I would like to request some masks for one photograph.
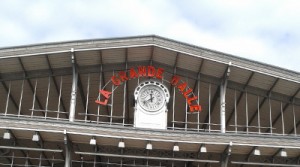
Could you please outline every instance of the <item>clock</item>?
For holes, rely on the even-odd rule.
[[[146,111],[153,112],[157,111],[162,108],[165,102],[166,97],[165,96],[162,88],[158,86],[154,85],[147,85],[143,87],[142,87],[138,95],[138,102],[142,108]]]
[[[163,84],[157,81],[156,81],[151,80],[140,83],[136,88],[134,94],[135,101],[134,126],[138,128],[161,129],[167,129],[167,110],[168,112],[167,106],[170,96],[169,92],[166,86]]]

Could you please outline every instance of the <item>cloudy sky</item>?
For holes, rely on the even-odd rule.
[[[161,36],[215,50],[258,61],[278,66],[300,72],[300,0],[294,0],[183,0],[72,0],[1,0],[0,11],[0,47],[14,46],[18,45],[85,39],[118,37],[155,34]]]

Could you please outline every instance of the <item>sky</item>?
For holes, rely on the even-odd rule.
[[[0,48],[3,47],[50,42],[56,42],[73,40],[105,38],[122,37],[154,34],[187,43],[230,54],[300,72],[300,0],[47,0],[1,0],[0,9]]]

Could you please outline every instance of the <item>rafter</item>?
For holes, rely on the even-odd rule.
[[[27,72],[22,61],[20,57],[18,57],[19,62],[21,66],[25,76],[23,77],[26,78],[27,78],[28,74],[27,76]],[[40,101],[37,95],[36,96],[35,98],[39,108],[42,110],[43,110],[43,106],[42,106]],[[30,89],[34,95],[34,88],[32,84],[29,79],[26,79],[29,85]],[[42,112],[43,116],[45,116],[45,114],[46,113]]]
[[[9,93],[9,92],[9,88],[7,86],[3,80],[1,83],[3,86],[6,92],[8,93],[10,94],[9,95],[10,102],[11,100],[14,106],[15,106],[16,110],[18,110],[19,106],[14,98],[11,93],[12,92]],[[22,112],[21,110],[21,113],[23,116]],[[1,74],[0,77],[1,79]]]
[[[258,110],[261,109],[261,108],[267,99],[267,97],[264,97],[262,101],[259,105],[259,109],[257,109],[256,110],[254,114],[252,116],[249,121],[248,126],[251,125],[252,122],[256,116],[258,112]],[[278,82],[279,80],[279,78],[277,78],[272,85],[268,91],[267,95],[268,95],[269,98],[271,95],[271,93]],[[245,127],[244,130],[245,131],[247,127]]]
[[[172,71],[173,76],[176,75],[177,70],[177,66],[179,54],[179,52],[177,52],[175,59],[174,65],[172,66],[173,68],[173,73]],[[173,87],[172,86],[170,83],[169,92],[170,92],[170,96],[173,96],[173,94],[175,95],[174,92],[175,94],[175,90],[171,88]],[[168,103],[168,109],[171,109],[171,103]],[[175,105],[173,103],[173,99],[172,101],[172,105]],[[174,115],[174,111],[172,108],[173,112],[173,116]],[[172,122],[172,125],[174,125],[174,122]],[[174,120],[173,119],[172,117],[172,120],[173,121],[176,121]],[[175,97],[171,97],[173,98]]]
[[[55,77],[53,76],[53,72],[52,68],[48,55],[45,55],[47,64],[50,71],[50,74],[52,79],[54,83],[54,84],[57,94],[59,94],[59,90]],[[63,101],[62,97],[60,97],[61,104],[64,112],[67,112],[65,105]],[[67,116],[68,117],[67,113],[63,113]]]
[[[300,92],[300,88],[298,88],[298,89],[293,95],[290,99],[290,101],[292,104],[294,100],[298,93]],[[272,125],[275,125],[276,123],[279,119],[281,117],[281,113],[279,113],[276,117],[274,121],[273,120]],[[290,104],[291,103],[286,103],[284,107],[283,108],[283,113],[284,113]],[[271,131],[269,130],[271,129],[267,129],[267,132]],[[293,126],[293,128],[292,131],[294,128]]]
[[[252,72],[249,77],[245,85],[243,86],[243,90],[247,90],[246,89],[249,84],[255,73],[253,72]],[[226,122],[226,128],[229,124],[229,123],[232,118],[234,114],[234,109],[235,111],[234,107],[230,113],[230,116],[228,118]],[[238,98],[236,106],[238,106],[241,101],[242,98],[245,92],[241,92]]]

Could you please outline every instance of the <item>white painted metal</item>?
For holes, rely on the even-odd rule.
[[[75,56],[73,51],[74,51],[72,47],[71,52],[72,68],[73,75],[72,80],[72,87],[71,96],[70,105],[69,116],[69,120],[70,122],[74,122],[75,120],[76,104],[77,90],[78,74],[76,67]]]
[[[21,89],[21,93],[19,103],[18,113],[18,117],[20,117],[22,107],[22,103],[24,88],[24,84],[25,80],[23,80],[22,83]]]
[[[235,119],[234,117],[235,121],[234,119],[235,125],[234,123],[235,127],[235,132],[236,134],[238,130],[237,127],[238,129],[237,124],[237,104],[236,99],[237,101],[236,96],[236,89],[234,92],[234,111]]]
[[[260,135],[261,131],[261,125],[260,112],[260,105],[259,107],[260,103],[260,99],[258,95],[257,98],[257,105],[258,119],[258,131]]]
[[[7,115],[9,102],[11,89],[11,80],[9,83],[9,87],[7,95],[6,104],[4,116],[6,116]]]
[[[48,109],[49,99],[50,91],[51,79],[49,75],[48,79],[48,83],[47,94],[46,103],[45,107],[46,105],[45,110],[45,119],[47,119]]]
[[[59,93],[59,95],[57,109],[57,119],[59,119],[60,115],[60,108],[61,102],[62,88],[63,80],[61,75],[60,80],[60,85],[59,90],[60,88]],[[66,112],[65,110],[64,112]]]

